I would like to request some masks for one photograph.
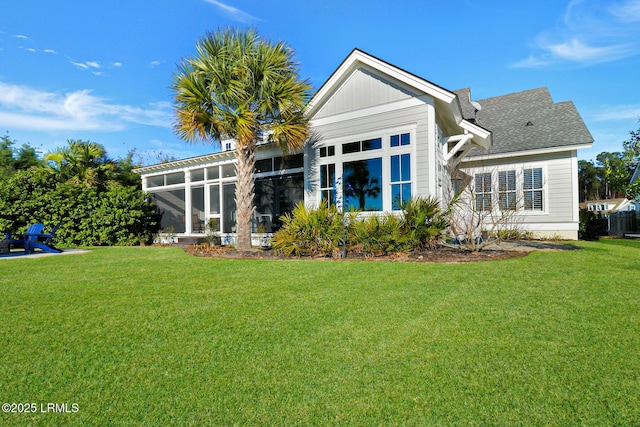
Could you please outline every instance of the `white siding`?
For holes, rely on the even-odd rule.
[[[544,180],[544,195],[545,207],[543,212],[523,212],[521,219],[523,228],[533,231],[536,235],[550,237],[556,235],[568,238],[577,239],[578,222],[577,217],[577,171],[575,167],[575,151],[568,151],[559,153],[514,157],[476,162],[466,162],[462,165],[465,172],[473,176],[474,172],[513,169],[520,171],[525,168],[543,168]]]
[[[376,105],[386,104],[405,99],[411,98],[414,94],[389,81],[384,79],[372,71],[367,70],[363,68],[359,68],[351,74],[314,116],[314,118],[322,118],[336,115]]]

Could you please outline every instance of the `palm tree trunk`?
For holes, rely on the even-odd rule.
[[[239,143],[236,152],[237,163],[236,167],[237,171],[237,179],[235,191],[237,215],[236,223],[237,229],[237,249],[242,250],[246,250],[251,248],[251,219],[253,214],[254,178],[255,150],[256,145],[255,141],[252,141],[246,145]]]

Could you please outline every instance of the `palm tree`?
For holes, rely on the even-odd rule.
[[[292,48],[282,41],[272,42],[262,39],[255,30],[237,30],[228,28],[214,33],[207,33],[196,45],[197,52],[195,56],[183,60],[174,76],[172,87],[175,97],[176,119],[175,132],[183,139],[189,142],[200,141],[219,144],[222,140],[233,139],[236,143],[236,160],[237,180],[235,192],[237,215],[237,249],[247,249],[251,247],[251,219],[253,211],[255,150],[259,141],[266,140],[277,143],[284,152],[303,146],[309,133],[309,125],[304,113],[305,106],[310,96],[311,87],[308,81],[300,79]]]
[[[68,140],[67,147],[61,148],[47,154],[44,160],[60,175],[63,180],[72,182],[78,184],[83,184],[88,187],[100,183],[112,180],[117,172],[117,167],[107,156],[104,146],[100,144],[92,142],[80,140]]]

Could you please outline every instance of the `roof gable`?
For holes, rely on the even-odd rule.
[[[402,88],[405,93],[411,93],[415,95],[426,94],[432,96],[436,101],[448,106],[459,122],[463,118],[456,98],[456,94],[395,66],[355,48],[310,100],[307,111],[311,118],[315,118],[317,113],[358,69],[363,70],[371,76],[375,75],[387,82],[398,88]]]
[[[312,120],[346,112],[372,105],[399,100],[403,97],[422,97],[426,95],[433,99],[441,127],[445,128],[450,135],[471,133],[472,142],[480,146],[487,147],[491,146],[492,137],[489,131],[468,121],[464,120],[458,99],[456,94],[431,82],[355,48],[316,93],[307,105],[307,113]],[[388,91],[384,94],[358,100],[348,99],[350,93],[356,90],[367,90],[367,85]]]
[[[363,65],[356,69],[352,70],[350,75],[346,77],[342,83],[334,89],[333,94],[318,109],[314,115],[314,118],[320,118],[365,108],[376,105],[384,104],[410,98],[419,95],[414,91],[389,79],[369,67]]]

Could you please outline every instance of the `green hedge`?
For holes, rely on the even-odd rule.
[[[133,245],[149,241],[159,225],[155,207],[141,190],[136,187],[111,183],[104,185],[89,186],[85,183],[60,182],[55,172],[45,168],[34,168],[24,171],[19,171],[10,177],[0,181],[0,232],[20,233],[25,231],[29,224],[36,222],[45,223],[45,232],[56,224],[61,223],[54,242],[58,246]]]

